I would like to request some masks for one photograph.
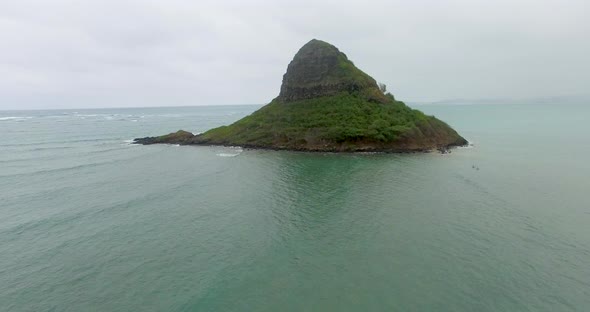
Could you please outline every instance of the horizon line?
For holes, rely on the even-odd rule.
[[[524,97],[520,98],[461,98],[427,101],[401,101],[407,104],[416,105],[491,105],[514,104],[525,104],[529,105],[542,104],[547,104],[547,101],[562,100],[590,100],[590,95],[563,95],[559,96]],[[79,110],[102,109],[128,109],[151,108],[176,108],[199,107],[234,106],[262,106],[270,103],[259,103],[223,104],[188,105],[154,106],[113,106],[91,107],[70,107],[26,108],[0,108],[0,111],[31,111],[54,110]],[[520,102],[522,103],[507,103],[508,101]],[[533,101],[537,101],[542,103],[533,103]]]

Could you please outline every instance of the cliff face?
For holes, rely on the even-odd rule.
[[[385,94],[379,89],[375,80],[355,66],[346,56],[335,47],[325,42],[313,39],[301,48],[290,63],[284,76],[279,96],[270,103],[252,114],[228,126],[219,127],[198,135],[182,131],[158,137],[136,138],[135,143],[146,144],[167,143],[189,145],[237,145],[246,147],[309,151],[370,151],[403,152],[432,150],[467,144],[466,140],[444,122],[413,109],[398,101],[390,94]]]
[[[288,102],[338,94],[341,92],[354,92],[367,91],[372,92],[379,91],[376,81],[372,78],[354,66],[344,53],[340,52],[336,47],[320,40],[313,39],[302,47],[297,53],[288,66],[287,71],[284,75],[280,93],[278,98],[285,102]]]

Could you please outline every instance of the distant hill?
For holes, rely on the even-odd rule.
[[[164,143],[188,145],[232,145],[245,147],[308,151],[325,151],[340,152],[365,151],[406,152],[448,148],[467,144],[466,140],[444,122],[410,108],[380,87],[374,79],[356,67],[347,57],[334,46],[326,42],[314,39],[303,46],[290,63],[284,76],[279,96],[260,109],[228,126],[218,127],[197,135],[182,130],[177,132],[158,137],[139,138],[134,141],[141,144],[155,144]]]
[[[563,104],[574,105],[586,105],[590,104],[590,96],[586,95],[572,95],[570,96],[553,96],[535,97],[513,98],[485,98],[465,99],[461,98],[459,99],[452,99],[429,102],[413,102],[412,105],[488,105],[536,105],[540,104],[549,105],[559,105]]]

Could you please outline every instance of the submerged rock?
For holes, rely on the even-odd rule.
[[[163,143],[187,145],[230,145],[243,147],[311,151],[370,151],[403,152],[435,150],[444,150],[453,146],[467,145],[467,141],[448,125],[432,116],[428,116],[417,110],[413,110],[400,101],[395,100],[394,96],[381,90],[374,79],[359,69],[341,52],[331,44],[314,39],[301,48],[290,63],[284,76],[279,96],[269,103],[252,114],[237,121],[231,125],[212,129],[196,136],[183,130],[163,136],[142,138],[134,140],[140,144],[154,144]]]

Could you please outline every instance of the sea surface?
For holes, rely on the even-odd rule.
[[[184,129],[196,133],[221,124],[228,124],[254,111],[260,106],[237,106],[31,111],[0,111],[0,311],[554,311],[590,311],[590,105],[553,105],[425,105],[418,108],[449,123],[472,143],[471,147],[454,149],[451,154],[328,154],[247,150],[236,147],[142,146],[130,144],[130,139]]]

